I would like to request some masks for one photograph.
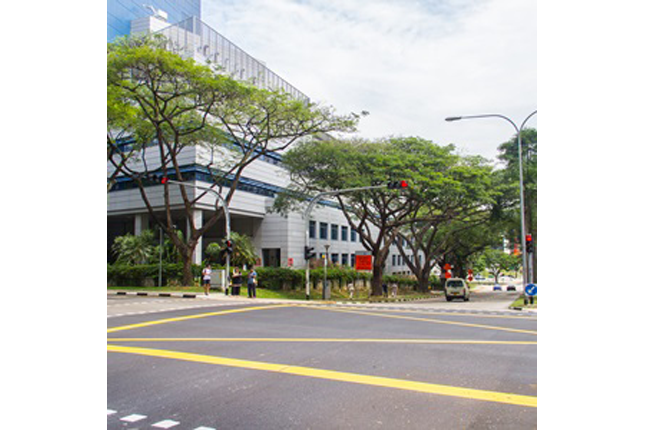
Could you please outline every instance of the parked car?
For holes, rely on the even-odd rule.
[[[469,287],[464,279],[458,278],[451,278],[446,281],[445,288],[445,295],[447,301],[452,301],[453,298],[461,298],[465,301],[469,301],[470,293]]]
[[[500,285],[496,284],[495,286],[494,284],[493,291],[502,291],[502,289]]]

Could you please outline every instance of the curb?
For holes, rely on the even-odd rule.
[[[190,298],[196,298],[198,293],[171,293],[167,292],[153,293],[146,292],[126,291],[120,291],[116,290],[116,292],[112,293],[108,292],[108,294],[119,295],[145,296],[160,297],[169,297]]]

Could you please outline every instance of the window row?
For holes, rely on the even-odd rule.
[[[330,264],[354,267],[355,265],[355,254],[351,254],[344,253],[340,254],[336,253],[330,253]],[[314,258],[322,259],[326,258],[325,254],[323,251],[322,253],[314,254]],[[338,260],[340,255],[340,261]]]
[[[350,230],[348,226],[340,226],[336,224],[331,224],[331,231],[329,228],[329,224],[325,222],[319,222],[318,231],[316,227],[317,222],[312,220],[313,221],[309,221],[309,235],[310,239],[326,239],[357,242],[357,232],[353,229]],[[340,228],[340,238],[339,235],[339,226]]]
[[[402,255],[397,255],[393,254],[391,257],[391,265],[394,266],[406,266],[405,261]],[[420,262],[423,262],[423,256],[422,253],[419,257]],[[408,259],[411,260],[413,259],[413,255],[407,255]]]

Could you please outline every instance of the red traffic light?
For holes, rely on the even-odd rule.
[[[387,187],[390,189],[398,189],[407,188],[409,185],[407,181],[403,180],[404,181],[398,181],[388,182]]]
[[[532,240],[532,236],[531,234],[527,234],[526,237],[526,242],[531,242]]]
[[[166,184],[168,182],[168,178],[166,177],[162,177],[161,179],[161,183],[164,184]]]

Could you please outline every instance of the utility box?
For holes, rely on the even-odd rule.
[[[219,288],[223,293],[225,291],[226,283],[225,270],[213,270],[211,274],[211,289],[215,289]]]

